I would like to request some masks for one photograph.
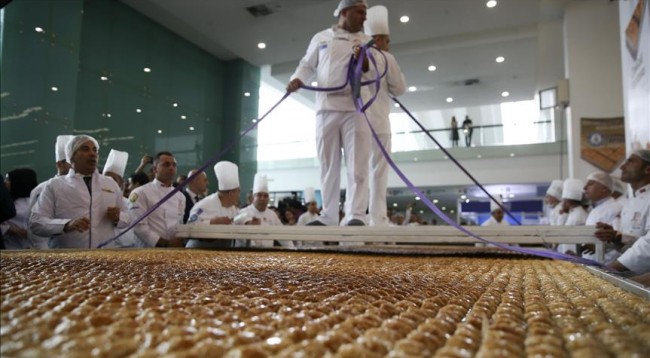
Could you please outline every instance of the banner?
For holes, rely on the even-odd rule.
[[[608,173],[613,172],[623,161],[626,157],[624,117],[616,118],[581,118],[581,158],[600,169]]]

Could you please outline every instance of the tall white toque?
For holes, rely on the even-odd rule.
[[[549,187],[546,192],[546,194],[553,197],[557,199],[561,199],[562,198],[562,194],[563,182],[562,180],[557,179],[552,181]]]
[[[316,200],[315,189],[312,187],[306,187],[304,191],[304,199],[305,203],[315,202]]]
[[[232,162],[226,161],[222,161],[217,163],[214,167],[214,171],[217,178],[219,191],[226,191],[235,189],[240,187],[238,171],[238,166]]]
[[[262,193],[269,193],[267,176],[265,174],[257,173],[254,178],[254,182],[253,191],[254,195],[256,193],[264,192]]]
[[[583,197],[583,191],[584,183],[579,179],[569,178],[564,181],[562,199],[568,199],[572,200],[581,201]]]
[[[368,9],[367,14],[366,20],[364,24],[364,30],[365,34],[369,36],[380,35],[389,35],[388,11],[386,7],[382,5],[378,5],[372,7]]]
[[[124,174],[128,160],[129,156],[127,152],[111,149],[102,173],[104,175],[108,172],[114,173],[120,176],[120,177],[124,177]]]

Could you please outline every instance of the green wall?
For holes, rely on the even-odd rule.
[[[54,140],[58,134],[90,134],[100,142],[100,171],[111,148],[130,152],[127,174],[136,169],[142,155],[169,149],[175,154],[179,165],[179,175],[201,165],[238,137],[257,115],[260,69],[241,60],[221,61],[120,2],[108,0],[31,0],[12,2],[4,8],[1,74],[1,150],[0,165],[3,173],[18,167],[30,167],[36,170],[41,181],[54,175]],[[251,144],[256,144],[256,130],[252,132],[222,158],[239,164],[242,192],[251,187],[256,169],[256,155]],[[212,191],[216,190],[216,179],[211,168],[207,171]],[[37,25],[45,30],[42,34],[34,30]],[[251,92],[251,97],[244,97],[243,92]],[[152,72],[143,72],[147,66]]]

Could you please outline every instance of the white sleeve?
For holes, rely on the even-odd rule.
[[[312,38],[310,43],[304,56],[301,60],[293,75],[291,76],[291,80],[298,78],[304,83],[308,83],[309,80],[313,78],[316,73],[317,68],[318,64],[318,54],[319,40],[320,36],[317,34]]]
[[[140,218],[148,209],[147,199],[144,190],[136,190],[129,196],[129,212],[132,218],[135,219]],[[133,229],[137,236],[150,247],[155,247],[160,238],[151,228],[148,222],[148,217],[144,217]]]
[[[388,71],[386,75],[387,79],[388,89],[391,95],[396,96],[394,97],[400,96],[405,93],[406,89],[406,83],[404,75],[401,70],[397,62],[394,57],[390,54],[386,54],[386,56],[388,67]]]
[[[55,202],[56,202],[53,185],[54,182],[49,182],[45,187],[38,198],[33,210],[30,215],[30,230],[35,234],[40,236],[49,237],[60,234],[63,234],[64,226],[72,219],[55,219]]]
[[[616,260],[629,270],[639,274],[641,274],[650,272],[650,233],[646,233],[646,235],[640,238],[626,251]]]

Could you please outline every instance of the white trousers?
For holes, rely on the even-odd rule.
[[[319,111],[316,116],[316,136],[317,152],[321,167],[321,184],[323,204],[320,221],[327,225],[339,225],[339,210],[341,167],[342,159],[345,158],[347,184],[345,207],[344,224],[353,219],[357,219],[365,222],[365,213],[368,203],[368,166],[370,147],[371,133],[363,115],[356,112],[326,111]]]
[[[369,183],[370,190],[369,207],[370,225],[375,226],[388,226],[389,222],[387,215],[387,185],[389,166],[374,138],[371,138],[370,168]],[[391,153],[391,133],[378,134],[379,141],[389,154]]]

